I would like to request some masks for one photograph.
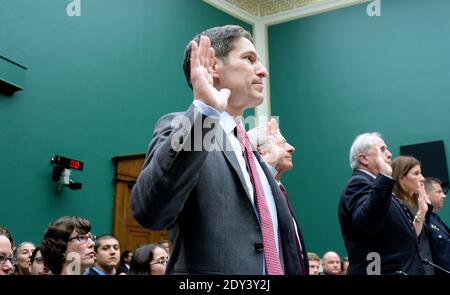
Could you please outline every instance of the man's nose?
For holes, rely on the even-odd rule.
[[[386,157],[389,159],[393,158],[392,157],[392,155],[390,151],[386,149]]]
[[[267,70],[264,65],[260,62],[258,62],[257,70],[256,71],[256,75],[261,78],[265,78],[269,75]]]
[[[291,145],[288,143],[286,143],[287,147],[288,147],[288,151],[289,153],[293,153],[295,150],[295,148]]]

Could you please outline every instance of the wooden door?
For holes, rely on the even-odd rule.
[[[122,252],[126,250],[134,250],[141,245],[149,243],[158,243],[163,239],[168,240],[168,235],[167,231],[151,231],[142,227],[132,216],[130,204],[131,198],[131,192],[132,188],[135,183],[143,165],[145,154],[138,154],[134,155],[120,156],[113,158],[116,170],[114,179],[115,187],[114,212],[113,217],[113,234],[119,241]]]

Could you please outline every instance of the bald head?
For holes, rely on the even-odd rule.
[[[329,275],[339,275],[341,271],[341,261],[339,256],[336,252],[331,251],[327,252],[323,255],[322,262],[323,272]]]

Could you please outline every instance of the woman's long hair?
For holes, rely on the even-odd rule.
[[[420,161],[413,157],[409,156],[398,156],[392,163],[392,176],[396,182],[393,190],[397,197],[406,203],[408,207],[412,210],[415,215],[418,209],[418,193],[414,193],[412,196],[401,183],[400,180],[402,176],[406,176],[411,169],[418,165],[421,165]]]

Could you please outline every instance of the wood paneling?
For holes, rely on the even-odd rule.
[[[168,239],[168,235],[167,231],[151,231],[142,227],[134,218],[132,214],[130,205],[132,188],[135,183],[143,165],[145,154],[139,154],[135,155],[119,156],[113,158],[116,168],[115,179],[114,177],[115,187],[113,225],[113,235],[119,240],[122,251],[126,250],[130,250],[134,251],[138,246],[149,243],[158,243],[163,239]]]

